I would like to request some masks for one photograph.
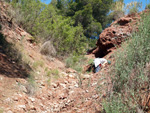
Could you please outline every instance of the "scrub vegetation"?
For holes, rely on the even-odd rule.
[[[8,2],[11,6],[8,11],[10,18],[15,22],[33,36],[34,43],[44,43],[41,49],[44,55],[60,58],[64,60],[67,68],[72,68],[81,74],[83,66],[87,61],[87,60],[84,56],[87,50],[95,47],[95,44],[102,30],[109,26],[111,22],[118,19],[126,14],[131,14],[138,13],[141,7],[141,3],[137,2],[132,2],[126,5],[125,5],[123,0],[51,0],[51,4],[45,4],[38,0],[2,0]],[[107,97],[103,103],[104,113],[137,113],[147,112],[149,109],[145,103],[144,99],[148,97],[149,93],[150,83],[150,25],[149,27],[150,19],[150,14],[142,14],[139,29],[138,27],[138,32],[134,32],[130,38],[125,41],[115,54],[115,63],[110,70],[111,71],[110,75],[112,79],[112,91],[108,92]],[[30,73],[27,77],[31,87],[34,87],[35,81],[35,74],[41,74],[40,69],[45,69],[44,72],[45,76],[49,78],[47,81],[50,85],[53,74],[53,78],[57,79],[60,77],[60,73],[58,69],[53,69],[45,68],[45,63],[43,60],[39,60],[31,62],[29,58],[24,55],[23,60],[26,60],[25,64],[29,64],[32,66],[34,73]],[[5,47],[7,45],[4,37],[2,33],[0,33],[0,45]],[[82,83],[82,78],[79,73],[78,80],[79,78],[79,87]],[[89,65],[94,61],[91,58],[88,62]],[[15,60],[22,56],[23,55],[17,54],[17,58]],[[10,45],[5,48],[9,49],[8,53],[11,53],[9,47]],[[146,9],[150,9],[149,3],[146,7]],[[4,110],[0,108],[0,113]],[[23,36],[21,40],[25,39]],[[52,48],[54,52],[52,54]],[[91,80],[87,81],[91,83]],[[45,45],[47,44],[51,46]]]
[[[144,99],[148,99],[147,96],[149,95],[150,79],[150,42],[149,44],[150,38],[150,28],[149,24],[150,22],[149,17],[150,19],[150,14],[143,14],[142,17],[141,25],[139,27],[139,31],[132,34],[131,39],[126,42],[125,43],[121,49],[123,49],[123,51],[119,50],[117,51],[117,55],[115,56],[116,62],[114,68],[111,70],[115,70],[110,74],[116,76],[112,76],[113,84],[113,90],[109,96],[109,97],[105,103],[104,101],[104,108],[106,112],[107,113],[136,113],[138,109],[139,110],[142,111],[147,111],[148,107],[144,101]]]

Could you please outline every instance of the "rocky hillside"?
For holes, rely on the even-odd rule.
[[[101,76],[104,71],[106,74],[106,68],[98,74],[99,76],[91,74],[80,74],[75,71],[71,69],[67,69],[64,64],[56,58],[51,58],[44,56],[40,54],[40,45],[32,41],[33,37],[24,30],[17,25],[13,20],[10,15],[9,9],[12,8],[7,4],[0,1],[0,23],[1,27],[0,32],[0,93],[0,112],[9,113],[41,113],[48,112],[46,113],[61,112],[67,113],[76,112],[98,112],[102,110],[102,103],[101,105],[102,98],[106,96],[106,91],[97,87],[101,85],[102,87],[110,79],[106,76]]]
[[[126,16],[119,19],[115,21],[99,35],[99,38],[96,44],[97,46],[97,48],[91,52],[97,56],[95,57],[103,57],[109,53],[110,52],[117,47],[121,45],[121,43],[125,41],[125,40],[132,35],[130,34],[138,30],[138,27],[140,20],[142,14],[148,12],[148,10],[146,10],[144,11],[139,13],[127,15]]]
[[[41,44],[38,44],[33,41],[33,37],[15,23],[11,17],[9,11],[10,7],[7,3],[0,2],[0,59],[0,112],[5,113],[77,113],[99,113],[103,111],[102,103],[105,99],[107,95],[109,95],[112,90],[112,85],[111,80],[109,76],[107,76],[109,69],[111,66],[103,68],[100,72],[95,74],[91,73],[87,73],[81,74],[72,69],[66,69],[65,64],[56,58],[51,58],[41,55],[40,50]],[[139,14],[136,16],[130,15],[120,19],[112,24],[109,28],[105,29],[101,35],[97,43],[98,48],[92,52],[100,56],[104,56],[108,53],[110,49],[114,48],[114,44],[120,44],[128,36],[130,36],[131,32],[137,28],[132,28],[137,22],[140,18]],[[113,61],[113,59],[110,53],[105,57]],[[89,54],[87,57],[91,57]],[[103,50],[103,52],[99,51]]]

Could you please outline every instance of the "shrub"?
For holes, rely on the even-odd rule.
[[[44,62],[41,60],[37,61],[35,61],[32,66],[34,69],[38,68],[39,66],[42,67],[44,66]]]
[[[41,54],[51,57],[55,57],[56,55],[56,51],[52,43],[50,42],[52,41],[46,41],[42,46],[40,51],[41,53]]]
[[[142,3],[138,2],[134,2],[136,1],[132,2],[131,2],[126,5],[126,9],[128,13],[129,14],[133,14],[139,12],[139,10],[142,6]]]
[[[112,108],[108,110],[108,106],[113,105],[114,105],[113,102],[116,101],[117,103],[117,105],[120,109],[119,111],[125,112],[124,109],[129,110],[129,112],[136,112],[136,111],[142,103],[141,102],[143,98],[142,99],[141,94],[143,87],[145,90],[150,86],[149,81],[150,83],[150,77],[148,73],[146,72],[150,72],[150,69],[148,69],[147,64],[149,64],[150,62],[150,36],[150,28],[149,24],[150,22],[149,17],[150,19],[150,14],[146,15],[146,13],[143,17],[141,25],[139,27],[139,31],[135,33],[132,34],[131,39],[132,40],[127,41],[120,52],[118,50],[118,53],[115,58],[116,60],[116,62],[114,68],[113,67],[114,73],[111,72],[111,74],[115,75],[112,82],[114,83],[113,88],[113,98],[109,97],[110,101],[107,101],[105,105],[104,103],[104,108],[106,112],[107,113],[112,112],[110,111],[115,110],[116,107],[110,107]],[[120,101],[117,102],[116,100],[119,94],[120,98]],[[143,106],[144,107],[140,109],[146,110],[146,106]],[[120,107],[123,105],[123,108]],[[128,46],[127,44],[128,42]]]
[[[92,64],[93,63],[93,59],[89,59],[88,64]]]
[[[74,69],[79,72],[82,72],[82,67],[84,63],[85,65],[85,61],[88,60],[83,56],[73,56],[75,55],[68,57],[65,62],[66,62],[66,67],[70,67]]]
[[[150,4],[147,4],[145,8],[146,9],[150,9]]]
[[[109,18],[114,19],[112,20],[116,20],[124,16],[124,11],[125,13],[124,8],[124,3],[121,1],[117,1],[113,3],[111,7],[111,11],[112,11],[109,16]]]
[[[118,95],[113,97],[112,95],[111,99],[108,99],[107,102],[103,102],[103,106],[105,111],[105,113],[129,113],[129,111],[127,107],[128,106],[124,106],[126,105],[122,102],[121,95]]]
[[[117,10],[119,11],[114,11],[110,14],[110,18],[113,18],[111,19],[116,20],[124,16],[124,14],[125,16],[124,11],[121,11]]]

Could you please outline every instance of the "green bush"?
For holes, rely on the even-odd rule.
[[[37,69],[39,67],[43,67],[44,66],[44,62],[41,60],[37,61],[35,61],[32,65],[33,69]]]
[[[109,99],[105,102],[103,102],[103,106],[105,111],[105,113],[129,113],[130,112],[125,104],[122,102],[121,95],[117,95],[113,97],[110,98],[112,99]]]
[[[113,94],[113,98],[110,98],[111,102],[110,100],[107,104],[104,104],[104,108],[106,112],[107,113],[111,112],[113,110],[117,108],[110,107],[112,108],[108,110],[108,107],[106,106],[113,105],[113,103],[120,94],[120,101],[118,102],[116,101],[119,108],[120,105],[120,109],[119,111],[125,112],[124,109],[124,108],[129,110],[129,112],[136,112],[135,110],[140,106],[139,104],[142,97],[140,96],[140,92],[142,89],[144,84],[146,83],[149,84],[144,86],[145,88],[150,87],[150,77],[148,73],[145,73],[148,71],[149,73],[150,69],[146,65],[150,63],[150,38],[150,28],[149,24],[150,22],[149,17],[150,19],[150,14],[146,14],[141,16],[143,16],[143,17],[141,25],[139,27],[139,31],[134,33],[133,34],[130,39],[130,40],[126,42],[121,51],[119,49],[118,53],[115,58],[116,60],[116,62],[114,68],[113,67],[114,73],[111,72],[111,74],[115,75],[112,82],[114,83],[113,89],[114,93]],[[122,103],[124,107],[122,108],[121,109]]]
[[[68,67],[69,69],[69,67],[74,69],[79,72],[82,72],[82,66],[86,63],[84,62],[88,59],[83,56],[73,56],[75,55],[68,57],[65,62],[66,62],[66,67]]]
[[[150,9],[150,4],[147,4],[145,8],[146,9]]]
[[[124,10],[124,6],[125,8],[123,1],[119,1],[121,0],[114,2],[111,6],[111,11],[112,11],[108,17],[111,19],[116,20],[124,16],[125,11]]]

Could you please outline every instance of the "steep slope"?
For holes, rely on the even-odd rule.
[[[64,113],[72,113],[76,112],[81,113],[98,113],[102,111],[102,102],[106,95],[109,95],[112,90],[112,85],[110,77],[107,74],[110,67],[106,67],[102,69],[99,73],[93,74],[80,74],[73,70],[66,69],[64,64],[56,58],[50,59],[45,56],[41,55],[39,51],[40,49],[40,44],[32,43],[32,36],[25,31],[21,28],[8,16],[9,14],[9,6],[8,4],[0,2],[0,22],[1,26],[0,35],[0,90],[0,112],[19,113],[40,113],[44,112],[51,113],[57,112]],[[111,45],[112,41],[109,41],[106,45],[103,41],[102,47],[104,47],[104,50],[109,50],[107,44]],[[111,60],[114,60],[112,55],[105,56]],[[113,33],[106,30],[102,33],[106,34]],[[97,48],[101,48],[100,44]],[[129,32],[131,30],[126,30]],[[116,28],[120,29],[121,27]]]
[[[97,90],[98,85],[104,85],[108,78],[101,75],[97,76],[92,74],[79,74],[75,71],[65,69],[65,65],[56,58],[50,59],[45,56],[41,55],[39,51],[40,49],[40,44],[32,43],[32,36],[25,31],[17,25],[9,15],[10,6],[4,2],[0,2],[0,22],[1,28],[0,33],[0,93],[0,111],[4,112],[17,113],[33,112],[39,113],[46,112],[50,113],[55,112],[89,112],[91,113],[100,111],[102,107],[101,102],[102,97],[106,94],[105,90]],[[102,70],[101,74],[104,72]]]

